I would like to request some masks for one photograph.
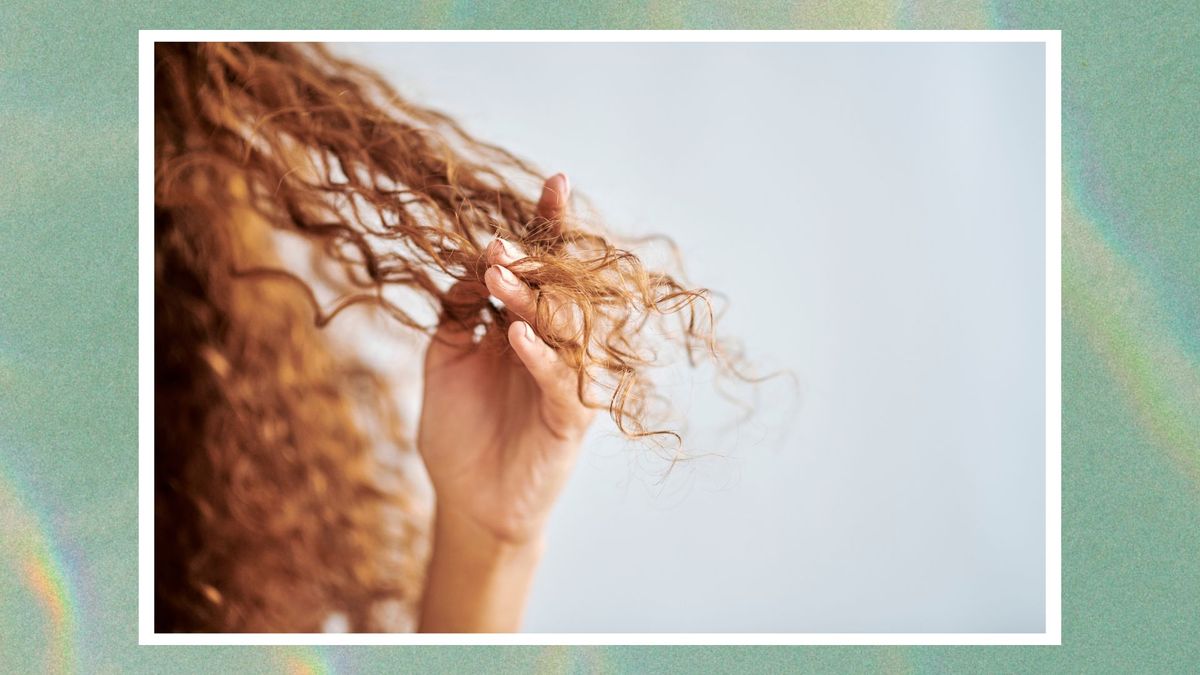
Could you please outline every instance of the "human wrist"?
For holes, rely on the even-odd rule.
[[[440,506],[435,517],[433,549],[422,607],[420,630],[424,632],[511,632],[519,630],[525,603],[544,546],[542,534],[517,540],[500,537],[467,515]]]
[[[463,556],[466,561],[500,563],[540,559],[545,539],[543,529],[540,525],[522,525],[518,527],[497,527],[486,525],[470,515],[450,506],[437,505],[434,522],[434,533],[435,547]]]

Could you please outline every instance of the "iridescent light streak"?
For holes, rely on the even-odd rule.
[[[75,643],[78,624],[75,599],[60,553],[54,548],[52,537],[33,507],[35,502],[27,497],[30,491],[22,489],[16,474],[0,462],[0,523],[5,529],[0,543],[0,563],[18,577],[31,596],[37,613],[44,617],[45,627],[44,641],[40,644],[45,671],[55,673],[75,672],[77,668]]]
[[[1168,327],[1168,322],[1151,286],[1117,248],[1105,240],[1095,222],[1084,215],[1075,199],[1064,199],[1063,299],[1064,315],[1082,330],[1130,401],[1140,425],[1156,445],[1165,449],[1178,466],[1200,485],[1200,367],[1191,359]]]
[[[323,652],[319,647],[288,647],[279,649],[279,656],[282,661],[286,675],[331,675],[336,672]]]

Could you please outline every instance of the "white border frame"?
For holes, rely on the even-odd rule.
[[[955,30],[949,31],[841,30],[621,31],[435,30],[140,30],[139,35],[139,269],[138,292],[139,322],[139,572],[138,633],[142,645],[1061,645],[1061,30]],[[153,550],[154,484],[154,363],[153,246],[154,145],[153,46],[155,42],[230,40],[322,42],[539,42],[624,42],[832,42],[843,43],[974,42],[989,43],[1032,42],[1045,44],[1046,146],[1046,472],[1045,633],[848,634],[844,633],[634,633],[396,634],[387,633],[181,634],[154,632],[154,561]]]

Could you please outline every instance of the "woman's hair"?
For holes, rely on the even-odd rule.
[[[717,348],[707,291],[688,289],[672,274],[651,270],[594,226],[569,216],[551,221],[537,215],[542,173],[515,155],[471,136],[445,114],[404,101],[378,74],[335,57],[319,45],[158,43],[155,50],[156,442],[156,623],[159,631],[312,631],[334,611],[346,614],[354,631],[386,628],[373,612],[381,602],[416,603],[421,587],[420,524],[411,522],[404,490],[387,486],[368,429],[382,429],[389,442],[405,444],[379,374],[331,346],[320,328],[348,307],[367,304],[404,325],[432,335],[440,319],[484,332],[479,348],[502,348],[508,316],[482,289],[486,245],[497,236],[516,242],[529,256],[511,267],[539,292],[535,330],[577,371],[581,401],[607,410],[627,437],[678,440],[674,432],[658,427],[647,369],[655,363],[650,324],[691,361],[707,354],[728,370],[727,351]],[[330,304],[273,253],[278,234],[301,234],[312,246],[317,274],[339,296]],[[574,314],[571,332],[556,331],[552,305]],[[423,301],[430,310],[426,319],[413,305]]]

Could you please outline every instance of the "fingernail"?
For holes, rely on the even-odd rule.
[[[529,323],[524,323],[523,330],[525,339],[533,342],[535,335],[531,326]]]
[[[503,252],[508,260],[515,260],[518,256],[516,250],[513,244],[502,238],[501,239],[497,239]]]
[[[493,265],[493,267],[497,269],[503,283],[507,285],[514,286],[518,285],[518,282],[514,274],[505,267],[498,265]]]
[[[564,173],[559,172],[550,177],[545,184],[544,191],[560,201],[564,199],[569,188],[569,181]]]

